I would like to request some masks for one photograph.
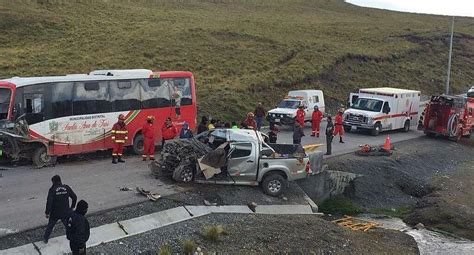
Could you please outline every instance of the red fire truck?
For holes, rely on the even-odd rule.
[[[147,116],[152,114],[156,119],[156,138],[161,139],[161,125],[168,116],[179,129],[186,121],[193,130],[196,124],[196,96],[193,73],[185,71],[172,71],[156,72],[144,69],[131,69],[129,70],[97,70],[87,74],[75,74],[62,76],[40,77],[15,77],[5,80],[0,80],[0,153],[15,161],[22,158],[32,159],[35,165],[43,166],[55,161],[56,156],[81,153],[108,149],[112,147],[110,130],[120,114],[125,115],[130,138],[125,145],[132,147],[134,152],[140,154],[143,149],[143,139],[141,128]]]
[[[452,140],[459,141],[463,137],[470,137],[474,130],[474,117],[473,113],[474,109],[474,97],[439,95],[441,96],[432,96],[425,109],[419,122],[419,129],[423,130],[426,135],[431,137],[440,136],[447,137]]]

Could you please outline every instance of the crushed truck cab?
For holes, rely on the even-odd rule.
[[[177,182],[190,182],[218,184],[245,185],[256,186],[260,184],[266,194],[273,196],[279,196],[287,186],[287,182],[305,178],[311,173],[310,165],[312,165],[308,156],[301,145],[285,144],[266,144],[264,135],[258,131],[239,129],[215,129],[201,134],[192,139],[169,141],[165,146],[158,160],[151,164],[151,169],[155,176],[170,176]]]

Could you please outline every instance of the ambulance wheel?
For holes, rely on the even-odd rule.
[[[382,129],[382,127],[380,123],[377,123],[373,126],[375,127],[371,130],[371,134],[374,136],[378,136],[380,133]]]
[[[47,166],[56,164],[57,158],[56,156],[51,156],[47,154],[47,150],[45,146],[39,146],[39,147],[35,149],[33,155],[32,160],[35,167],[41,168]]]
[[[410,121],[408,120],[406,120],[404,124],[403,131],[404,132],[409,132],[410,128]]]
[[[134,139],[133,142],[132,149],[133,147],[133,153],[137,155],[141,155],[143,153],[144,147],[144,138],[142,134],[140,133],[141,134],[137,134]]]
[[[347,134],[348,133],[351,131],[352,127],[353,126],[344,126],[344,130]]]

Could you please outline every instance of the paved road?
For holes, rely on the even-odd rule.
[[[11,170],[0,171],[4,177],[0,177],[0,236],[13,231],[19,231],[29,229],[47,224],[44,214],[46,195],[51,184],[50,178],[55,174],[59,174],[65,183],[71,186],[80,198],[89,201],[91,213],[143,201],[146,199],[139,196],[132,191],[125,192],[118,189],[124,186],[133,188],[139,186],[163,195],[167,195],[182,191],[179,187],[172,185],[167,185],[151,177],[147,164],[136,157],[129,157],[126,164],[112,165],[109,159],[95,160],[86,160],[62,163],[54,167],[39,169],[33,169],[28,166],[17,167]],[[344,144],[340,144],[336,138],[333,144],[333,155],[338,155],[357,150],[360,144],[383,144],[387,133],[382,133],[379,137],[374,137],[365,133],[355,132],[346,135]],[[396,142],[414,138],[423,135],[417,131],[411,131],[407,133],[395,132],[389,132],[392,142]],[[292,143],[292,131],[288,128],[282,128],[278,138],[278,143]],[[307,136],[303,138],[303,144],[318,143],[325,143],[325,135],[318,138],[310,137],[309,123],[305,129]],[[321,124],[324,131],[325,123]],[[325,146],[320,149],[325,150]]]
[[[64,183],[70,185],[79,198],[88,201],[91,213],[143,201],[144,197],[138,195],[133,191],[119,191],[119,187],[127,187],[134,188],[138,186],[158,193],[162,195],[167,195],[182,191],[174,185],[166,185],[150,176],[150,172],[147,163],[135,157],[128,159],[125,164],[112,165],[109,159],[70,162],[51,167],[39,169],[33,169],[29,166],[17,167],[11,170],[0,171],[3,176],[0,180],[0,236],[13,231],[19,231],[29,229],[47,224],[44,214],[47,191],[51,185],[51,177],[56,174],[60,175]]]

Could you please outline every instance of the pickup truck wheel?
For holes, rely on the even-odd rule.
[[[348,133],[351,131],[352,127],[353,126],[344,126],[344,130],[347,134]]]
[[[178,182],[187,183],[193,181],[194,177],[194,172],[195,174],[193,167],[190,165],[179,165],[173,172],[173,179]]]
[[[33,163],[36,167],[41,168],[49,165],[53,165],[56,163],[57,157],[55,156],[51,156],[47,154],[47,150],[45,146],[41,146],[35,149],[32,157]]]
[[[262,184],[263,191],[268,195],[276,197],[280,195],[284,190],[287,184],[287,182],[283,176],[279,174],[274,173],[264,177]]]
[[[375,127],[371,130],[371,134],[374,136],[378,136],[380,134],[382,127],[380,123],[377,123],[373,126]]]

